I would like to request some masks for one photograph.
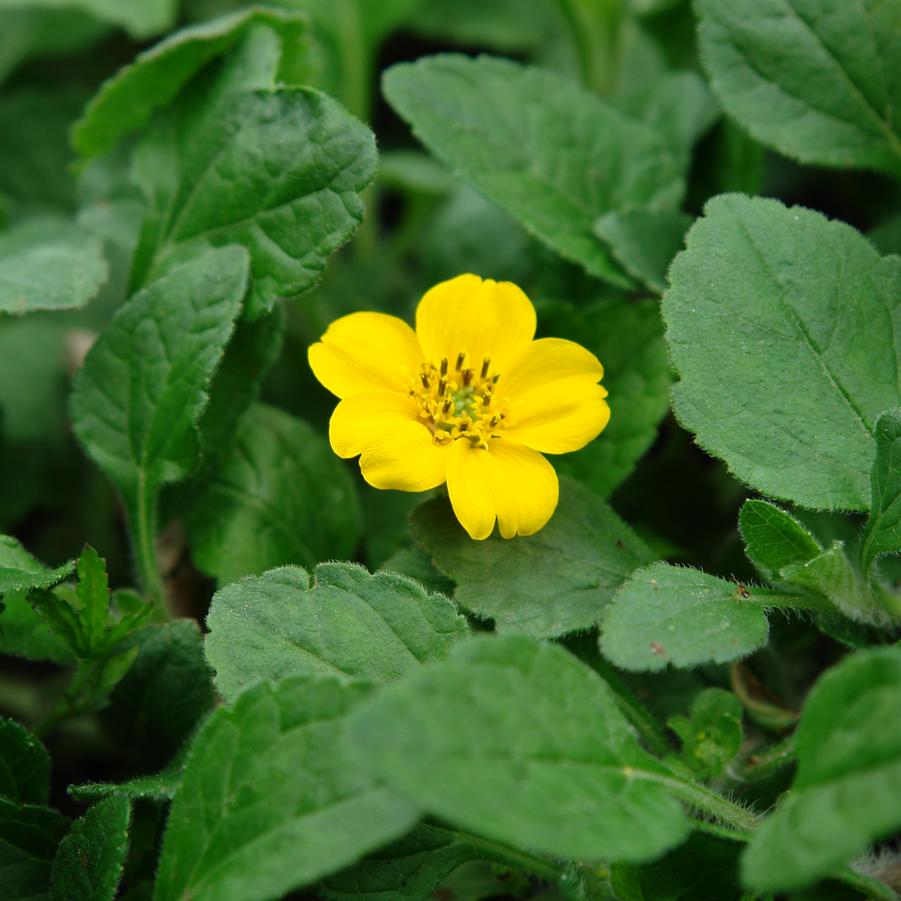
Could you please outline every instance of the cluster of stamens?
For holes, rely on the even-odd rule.
[[[497,437],[507,415],[501,410],[496,390],[500,375],[491,371],[491,360],[486,357],[476,366],[471,366],[466,351],[460,351],[452,364],[448,358],[443,358],[437,366],[429,362],[421,364],[420,371],[410,388],[410,394],[420,405],[420,417],[432,432],[436,443],[450,442],[459,438],[466,438],[476,446],[487,447],[488,438]]]

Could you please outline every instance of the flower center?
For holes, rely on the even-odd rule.
[[[442,443],[465,438],[477,446],[487,447],[488,439],[498,437],[507,414],[495,392],[500,375],[492,372],[490,359],[485,357],[478,366],[471,365],[468,353],[464,350],[457,354],[452,366],[449,358],[443,358],[437,366],[429,362],[422,363],[418,376],[411,385],[410,394],[421,405],[419,415],[433,434],[435,443]]]

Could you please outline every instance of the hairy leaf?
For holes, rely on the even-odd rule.
[[[901,387],[895,373],[901,369],[901,350],[892,337],[901,324],[901,263],[896,257],[881,258],[863,236],[850,227],[803,208],[788,208],[773,200],[727,195],[713,199],[687,237],[687,248],[673,264],[663,307],[672,359],[681,380],[674,390],[675,412],[706,450],[724,460],[737,477],[766,494],[813,508],[866,510],[870,503],[869,473],[875,456],[874,428],[879,414],[901,402]]]
[[[50,778],[50,757],[41,742],[24,727],[12,719],[0,718],[0,797],[18,804],[47,804],[49,800]]]
[[[531,232],[563,256],[584,266],[589,273],[618,285],[631,283],[592,232],[596,220],[607,213],[629,205],[677,205],[683,189],[679,162],[663,140],[645,125],[629,118],[575,84],[549,72],[490,57],[474,59],[453,55],[442,55],[392,67],[385,76],[384,89],[388,102],[409,122],[420,140],[464,178],[519,219]]]
[[[767,641],[768,623],[758,589],[745,587],[696,570],[658,562],[635,572],[616,595],[602,624],[601,653],[617,666],[628,670],[649,671],[662,670],[668,663],[678,668],[687,668],[709,662],[726,662],[747,656]]]
[[[682,840],[688,826],[679,806],[666,790],[667,770],[642,749],[604,681],[560,647],[520,636],[474,638],[458,645],[446,660],[431,664],[380,690],[354,715],[354,732],[361,755],[389,786],[433,814],[492,839],[570,859],[593,860],[640,860],[652,858]]]
[[[85,815],[75,821],[59,846],[52,868],[51,898],[55,901],[113,901],[121,878],[128,846],[128,833],[131,816],[130,800],[121,796],[112,796],[92,806]]]
[[[346,740],[346,717],[367,690],[366,686],[325,678],[293,677],[274,684],[262,683],[241,694],[233,708],[219,708],[205,725],[194,742],[165,833],[155,895],[156,901],[173,901],[189,896],[196,901],[241,901],[278,897],[346,866],[370,850],[405,833],[417,819],[417,810],[388,791],[363,772],[352,756]]]
[[[583,486],[570,480],[562,480],[560,504],[549,524],[533,536],[508,540],[496,536],[474,543],[459,526],[445,498],[428,502],[413,513],[412,526],[415,538],[423,544],[438,568],[456,582],[455,599],[465,608],[482,617],[492,618],[500,632],[521,632],[537,637],[553,637],[588,628],[597,623],[614,593],[635,568],[653,560],[651,552],[608,505]]]
[[[361,516],[356,488],[348,469],[331,451],[325,439],[308,424],[273,407],[256,404],[244,418],[230,450],[207,476],[186,518],[189,539],[196,564],[223,584],[282,565],[296,563],[311,566],[324,559],[351,557],[359,540]]]
[[[725,109],[760,141],[806,163],[840,167],[866,167],[901,175],[901,133],[898,122],[901,105],[901,35],[897,27],[901,6],[898,0],[861,0],[851,3],[832,0],[698,0],[700,50],[714,89]]]
[[[26,804],[22,805],[0,798],[0,896],[6,901],[30,901],[48,897],[50,887],[52,862],[60,840],[66,832],[68,821],[59,812],[46,807]]]
[[[739,516],[739,526],[748,558],[768,578],[778,577],[782,570],[792,564],[805,563],[822,553],[822,548],[810,532],[788,512],[765,500],[749,499],[742,506]]]
[[[871,496],[870,515],[863,534],[861,549],[861,562],[863,570],[867,574],[878,555],[901,552],[901,409],[896,409],[882,415],[877,421],[875,430],[876,452],[871,478]]]
[[[76,568],[74,559],[54,569],[46,567],[27,552],[18,540],[10,536],[0,535],[0,596],[15,592],[41,588],[47,588],[65,579]]]

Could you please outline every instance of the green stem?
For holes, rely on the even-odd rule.
[[[703,786],[676,778],[642,772],[640,778],[665,785],[672,794],[695,809],[705,813],[740,833],[751,833],[757,826],[761,818],[756,814]]]
[[[166,616],[165,601],[165,591],[156,550],[156,493],[148,486],[145,471],[141,468],[134,502],[127,504],[130,512],[129,518],[139,584],[148,601],[153,605],[159,615]]]
[[[835,872],[833,878],[860,892],[872,901],[898,901],[898,896],[893,889],[878,879],[860,873],[847,866]]]
[[[455,840],[485,853],[491,860],[525,870],[541,878],[556,882],[566,875],[567,866],[506,845],[462,830],[449,828],[429,821],[429,828],[443,832]]]
[[[766,749],[759,754],[751,754],[744,762],[741,767],[735,774],[735,779],[742,782],[757,781],[767,778],[782,769],[792,764],[795,759],[794,735],[792,734],[782,741]]]

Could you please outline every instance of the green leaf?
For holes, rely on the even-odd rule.
[[[870,843],[901,829],[901,808],[896,801],[901,791],[901,731],[891,727],[901,703],[901,647],[859,651],[832,668],[817,682],[806,701],[796,735],[798,771],[791,791],[758,829],[743,859],[742,877],[749,886],[762,891],[788,890],[828,875],[866,850]]]
[[[609,299],[566,312],[552,318],[553,334],[578,341],[598,356],[605,369],[603,383],[609,392],[608,400],[612,411],[610,423],[598,439],[579,451],[555,458],[554,464],[558,471],[579,479],[605,498],[633,471],[636,463],[651,446],[657,435],[659,423],[668,411],[671,377],[658,303],[654,301],[633,301]]]
[[[411,520],[415,538],[423,544],[438,568],[456,582],[455,601],[478,616],[493,619],[499,632],[520,632],[537,637],[554,637],[589,628],[598,622],[614,593],[634,569],[652,560],[651,552],[607,504],[578,483],[567,479],[561,480],[560,504],[549,524],[534,536],[509,540],[494,536],[484,541],[472,542],[457,522],[446,499],[431,500],[415,511]]]
[[[53,633],[44,617],[35,611],[29,602],[27,592],[5,594],[0,602],[0,654],[17,656],[36,661],[48,661],[62,665],[72,663],[74,658],[68,645]],[[2,553],[2,539],[0,539],[0,553]]]
[[[427,589],[449,597],[453,595],[454,583],[436,569],[426,552],[418,546],[399,548],[379,566],[379,570],[399,573],[412,579]]]
[[[611,885],[619,901],[735,901],[743,897],[738,880],[737,865],[741,845],[737,842],[720,840],[696,831],[685,843],[654,862],[640,866],[628,864],[614,864],[611,868]]]
[[[386,572],[371,574],[362,567],[347,563],[322,563],[314,569],[312,583],[306,569],[286,567],[230,585],[216,593],[207,620],[206,656],[216,673],[216,687],[227,700],[235,697],[241,689],[258,680],[273,680],[291,675],[343,674],[381,681],[396,678],[430,659],[442,656],[469,628],[447,597],[428,594],[422,587],[406,577]]]
[[[171,102],[196,74],[211,61],[229,52],[254,26],[265,25],[277,32],[284,43],[300,41],[305,29],[305,19],[297,14],[272,9],[252,8],[199,25],[181,30],[138,55],[135,60],[106,82],[87,106],[72,132],[73,145],[82,157],[88,158],[108,152],[125,136],[147,124],[155,111]]]
[[[661,671],[668,663],[678,668],[687,668],[710,662],[720,663],[740,659],[765,644],[768,636],[768,623],[759,589],[750,588],[692,569],[658,562],[635,572],[616,595],[603,622],[600,648],[605,657],[622,669],[640,671]]]
[[[202,82],[175,110],[160,118],[143,140],[136,157],[137,178],[152,214],[143,253],[152,259],[152,274],[206,245],[242,244],[250,251],[253,279],[245,310],[251,319],[271,309],[278,299],[295,297],[317,285],[330,255],[348,240],[364,216],[360,193],[373,178],[376,159],[374,135],[334,101],[313,89],[243,90],[225,91],[221,82]]]
[[[329,877],[317,888],[317,895],[329,901],[425,901],[441,896],[436,891],[446,877],[464,863],[489,856],[485,851],[477,850],[458,839],[452,830],[420,823],[410,833],[399,840],[374,852],[355,865]]]
[[[156,901],[173,901],[189,896],[196,901],[240,901],[279,897],[344,867],[372,849],[400,836],[416,822],[417,809],[393,796],[358,767],[346,738],[346,717],[368,689],[361,683],[294,677],[275,684],[262,683],[241,694],[232,708],[219,708],[196,737],[185,770],[182,785],[174,801],[164,839],[155,895]]]
[[[523,636],[473,638],[458,645],[446,660],[434,663],[380,689],[355,715],[353,732],[361,755],[388,785],[432,814],[491,839],[566,858],[588,861],[641,860],[655,857],[686,837],[687,820],[666,787],[668,771],[642,749],[605,682],[559,646],[539,643]]]
[[[861,547],[861,566],[866,575],[879,555],[901,552],[901,408],[884,413],[877,421],[875,433],[876,453],[871,478],[871,494],[870,515],[864,530]]]
[[[157,493],[162,485],[183,478],[196,465],[198,448],[197,421],[206,402],[206,390],[228,340],[246,288],[248,257],[242,248],[230,247],[206,252],[156,281],[121,308],[91,350],[75,378],[71,406],[74,430],[84,449],[120,490],[128,511],[136,543],[152,541]]]
[[[724,460],[736,476],[764,493],[812,508],[866,510],[870,502],[869,476],[875,453],[874,429],[878,415],[901,402],[895,371],[901,364],[892,336],[892,322],[901,303],[901,262],[893,257],[881,258],[863,236],[850,227],[803,208],[788,208],[773,200],[727,195],[713,199],[687,237],[687,248],[673,263],[663,307],[672,359],[681,380],[674,390],[675,412],[705,450]]]
[[[758,140],[801,162],[836,167],[865,167],[901,175],[901,133],[898,129],[901,76],[901,40],[897,28],[899,0],[871,0],[838,4],[818,0],[698,0],[700,51],[714,90],[727,112],[734,117]]]
[[[426,146],[487,196],[516,216],[531,232],[563,256],[584,266],[589,273],[619,285],[630,286],[629,280],[592,233],[595,221],[606,213],[626,206],[645,205],[675,206],[679,202],[683,188],[678,162],[663,140],[648,127],[629,118],[574,83],[546,71],[488,57],[474,59],[453,55],[442,55],[392,67],[384,77],[384,92],[391,106],[412,125],[415,133]]]
[[[323,559],[351,557],[359,541],[361,513],[355,484],[346,466],[331,451],[326,440],[308,424],[271,406],[255,405],[246,416],[230,450],[207,477],[185,519],[194,561],[222,584],[281,565],[297,562],[311,567]]]
[[[113,901],[121,878],[128,846],[128,833],[131,816],[131,803],[126,797],[114,796],[93,805],[85,815],[74,822],[65,838],[61,841],[52,868],[51,898],[55,901]]]
[[[104,643],[109,613],[109,588],[105,562],[91,546],[85,546],[79,558],[77,566],[78,580],[76,593],[80,606],[78,617],[82,628],[85,647],[91,650],[99,650]]]
[[[682,247],[684,236],[692,220],[687,214],[672,210],[661,210],[645,207],[636,207],[613,211],[598,219],[594,225],[594,234],[608,245],[613,256],[630,276],[643,285],[658,293],[662,293],[666,287],[666,273],[673,258]]]
[[[41,742],[24,727],[12,719],[0,718],[0,797],[18,804],[47,804],[49,800],[50,768],[50,757]]]
[[[749,499],[743,504],[739,514],[739,526],[748,558],[766,578],[777,578],[783,569],[792,564],[805,563],[822,553],[822,548],[812,534],[793,516],[781,508],[765,500]]]
[[[693,702],[689,717],[679,715],[671,718],[668,724],[683,742],[682,761],[703,780],[720,776],[740,750],[743,738],[742,721],[742,703],[733,693],[717,688],[708,688],[699,693]]]
[[[176,762],[157,774],[136,777],[121,783],[88,783],[73,785],[68,788],[68,794],[76,800],[91,803],[112,797],[121,797],[131,801],[145,800],[168,801],[173,799],[181,783],[184,761],[178,758]]]
[[[0,897],[7,901],[32,901],[48,897],[50,885],[52,863],[58,844],[66,831],[69,822],[60,813],[47,807],[32,805],[22,805],[0,798]]]
[[[102,713],[104,722],[113,735],[126,745],[140,750],[155,763],[168,761],[212,706],[214,701],[212,675],[203,657],[201,635],[197,623],[192,620],[177,620],[164,625],[147,626],[136,635],[138,654],[128,671],[112,692],[108,706]]]
[[[142,39],[166,30],[171,26],[175,18],[178,0],[143,0],[137,3],[123,3],[118,0],[27,0],[27,6],[35,8],[45,7],[54,10],[61,7],[83,11],[98,19],[120,26],[129,32],[133,38]],[[24,0],[0,0],[0,9],[24,5]]]
[[[75,561],[70,561],[54,569],[46,567],[27,552],[18,540],[10,536],[0,535],[0,596],[38,588],[48,588],[66,578],[75,568]]]
[[[107,277],[108,272],[100,241],[83,230],[65,221],[53,219],[32,219],[0,234],[0,314],[20,315],[40,310],[62,310],[82,307],[97,294]]]

